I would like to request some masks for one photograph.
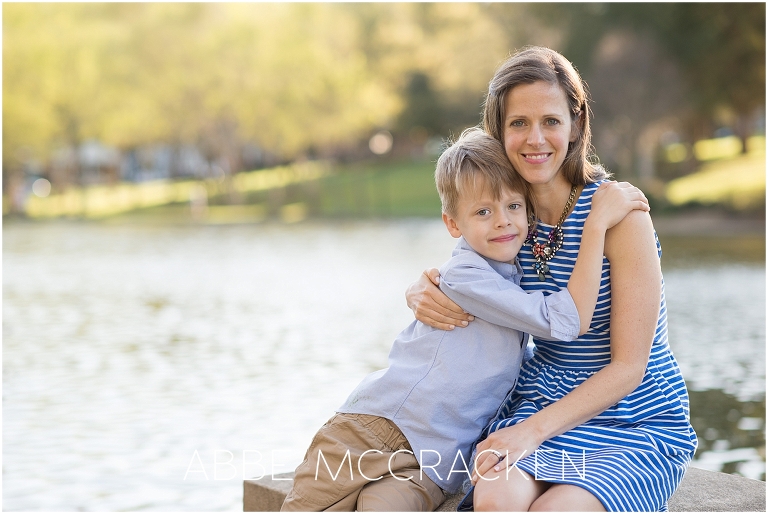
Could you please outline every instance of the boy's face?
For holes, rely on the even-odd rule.
[[[506,189],[503,189],[499,199],[495,200],[490,192],[480,184],[473,190],[460,193],[456,217],[443,213],[443,220],[452,236],[457,238],[463,235],[466,240],[474,250],[485,257],[502,262],[512,262],[517,255],[527,235],[528,225],[525,200],[523,194]]]

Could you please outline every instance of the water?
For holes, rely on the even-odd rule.
[[[90,224],[62,222],[4,224],[3,240],[3,504],[4,510],[242,510],[242,478],[293,470],[314,433],[365,374],[385,366],[391,340],[413,318],[404,301],[404,290],[425,268],[442,264],[455,244],[439,221],[408,220],[387,222],[276,224],[206,227]],[[662,239],[672,345],[691,390],[692,420],[702,441],[695,465],[764,479],[765,303],[765,260],[686,258],[686,250]]]

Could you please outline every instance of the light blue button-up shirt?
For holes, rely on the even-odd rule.
[[[450,259],[440,269],[440,290],[476,318],[468,327],[445,331],[432,328],[418,321],[412,323],[397,336],[389,355],[389,367],[367,375],[337,412],[375,415],[387,418],[396,424],[408,440],[425,473],[440,487],[450,493],[457,492],[472,466],[470,459],[472,446],[515,385],[529,333],[541,338],[570,341],[577,337],[580,326],[578,313],[570,293],[565,289],[545,297],[541,292],[526,293],[519,287],[522,271],[518,262],[511,264],[488,259],[475,252],[461,237]]]

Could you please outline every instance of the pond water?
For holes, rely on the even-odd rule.
[[[425,268],[441,264],[455,244],[439,221],[403,220],[387,222],[311,222],[294,225],[164,226],[64,222],[5,223],[3,237],[3,506],[5,510],[167,510],[242,511],[242,478],[290,471],[298,464],[313,434],[365,374],[385,366],[391,341],[413,318],[404,301],[404,289]],[[765,480],[765,277],[764,240],[663,240],[671,343],[691,391],[692,420],[702,441],[694,465]],[[757,248],[752,253],[708,251],[739,246]]]

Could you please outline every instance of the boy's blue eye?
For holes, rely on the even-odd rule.
[[[490,211],[487,209],[481,209],[476,213],[481,216],[487,215]]]
[[[509,205],[509,209],[512,210],[516,210],[522,208],[522,205],[518,203],[514,203]]]

